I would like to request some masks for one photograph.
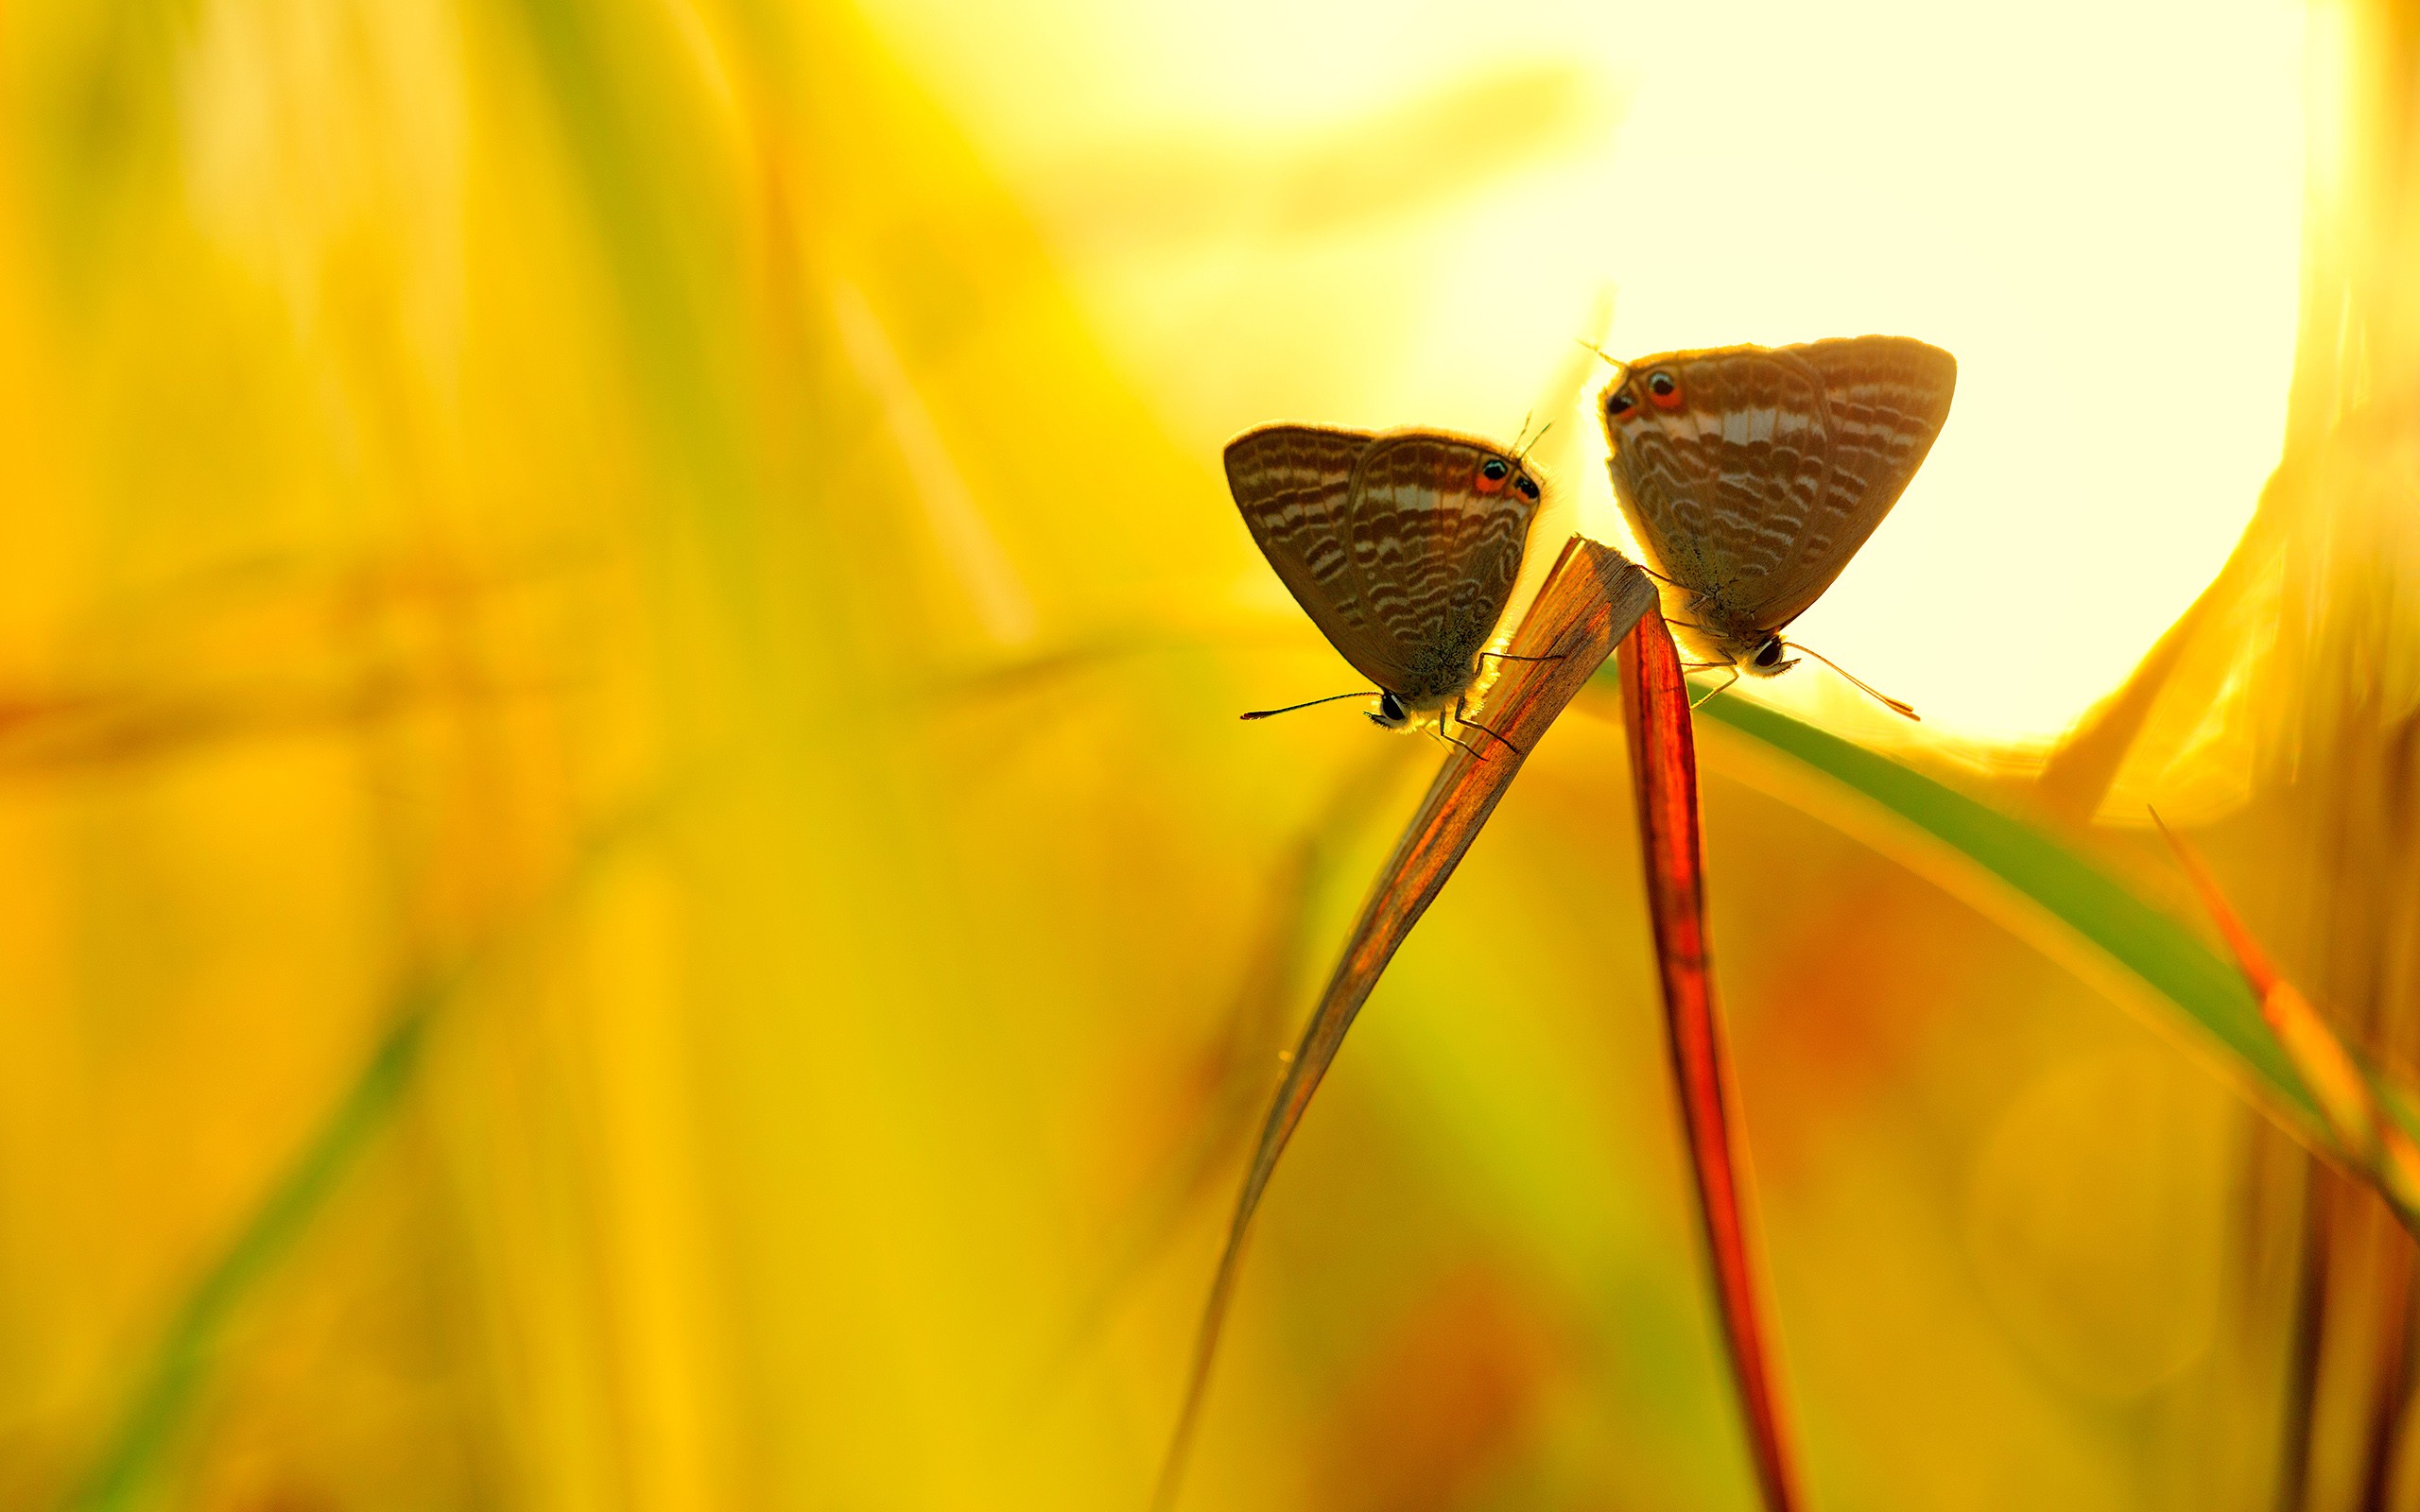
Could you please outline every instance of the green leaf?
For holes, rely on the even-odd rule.
[[[138,1387],[87,1475],[66,1503],[78,1512],[102,1512],[130,1505],[154,1471],[210,1369],[230,1318],[320,1211],[374,1136],[388,1122],[416,1069],[426,1019],[443,990],[435,980],[422,980],[406,989],[389,1019],[389,1025],[351,1087],[183,1298]]]
[[[2259,1015],[2257,1004],[2237,971],[2187,926],[2044,831],[1901,764],[1747,698],[1719,696],[1703,703],[1698,713],[1841,783],[1950,849],[2113,961],[2173,1008],[2192,1035],[2236,1068],[2256,1102],[2298,1138],[2325,1144],[2317,1104]],[[1614,676],[1603,673],[1599,683],[1614,687]]]

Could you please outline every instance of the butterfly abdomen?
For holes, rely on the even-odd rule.
[[[1443,707],[1466,692],[1478,679],[1478,655],[1495,627],[1466,610],[1438,623],[1433,630],[1420,642],[1420,648],[1408,662],[1401,678],[1406,685],[1395,690],[1409,707],[1424,709]]]

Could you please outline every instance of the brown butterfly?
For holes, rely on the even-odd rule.
[[[1631,362],[1600,396],[1614,490],[1640,544],[1665,580],[1688,596],[1672,619],[1710,665],[1768,677],[1793,665],[1781,634],[1836,578],[1907,488],[1947,418],[1957,371],[1953,356],[1909,337],[1865,336],[1773,349],[1748,346],[1664,353]],[[1910,718],[1911,708],[1851,681]]]
[[[1274,425],[1247,432],[1225,448],[1225,469],[1244,522],[1280,578],[1335,648],[1377,687],[1378,706],[1369,716],[1386,729],[1406,729],[1421,714],[1434,714],[1445,738],[1447,716],[1467,724],[1464,710],[1482,655],[1512,592],[1543,489],[1521,456],[1483,441],[1421,429],[1374,434],[1322,427]],[[1245,713],[1249,720],[1332,699]]]

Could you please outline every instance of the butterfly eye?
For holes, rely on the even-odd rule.
[[[1675,378],[1668,371],[1660,369],[1649,374],[1646,385],[1651,399],[1659,408],[1671,409],[1681,404],[1680,387]]]
[[[1490,493],[1497,491],[1511,472],[1511,465],[1501,457],[1490,457],[1481,463],[1478,471],[1478,487],[1481,492]]]
[[[1779,636],[1770,636],[1758,646],[1753,657],[1753,664],[1759,668],[1768,669],[1774,667],[1782,659],[1784,647]]]
[[[1534,503],[1541,499],[1541,491],[1538,484],[1526,474],[1516,480],[1514,487],[1523,497]]]
[[[1635,400],[1625,387],[1616,391],[1609,396],[1606,402],[1606,409],[1609,416],[1619,416],[1635,408]]]

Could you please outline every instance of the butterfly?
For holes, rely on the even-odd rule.
[[[1610,451],[1608,465],[1618,502],[1658,575],[1688,597],[1671,619],[1708,663],[1762,678],[1795,665],[1781,633],[1831,585],[1904,491],[1947,420],[1957,366],[1949,352],[1907,337],[1865,336],[1772,349],[1749,346],[1663,353],[1630,362],[1599,398]],[[1910,718],[1914,711],[1850,678],[1857,685]]]
[[[1480,440],[1424,429],[1372,433],[1316,426],[1270,425],[1238,436],[1224,451],[1227,479],[1248,529],[1290,593],[1340,655],[1377,687],[1378,706],[1368,716],[1385,729],[1407,729],[1422,714],[1436,714],[1439,733],[1446,735],[1446,716],[1479,728],[1463,713],[1484,647],[1495,632],[1519,575],[1530,527],[1544,497],[1541,482],[1519,455]],[[1309,705],[1245,713],[1248,720]]]

